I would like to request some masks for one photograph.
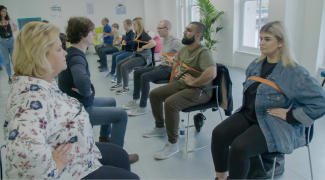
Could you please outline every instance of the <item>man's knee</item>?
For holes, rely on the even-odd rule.
[[[156,89],[151,90],[149,94],[149,98],[152,99],[159,97],[160,93],[159,88],[154,88]]]

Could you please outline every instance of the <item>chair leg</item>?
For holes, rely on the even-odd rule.
[[[274,178],[275,171],[276,161],[276,157],[275,155],[274,159],[272,171],[271,180],[275,179]]]
[[[308,151],[309,160],[310,168],[311,176],[311,180],[313,180],[313,176],[312,165],[311,158],[310,147],[309,142],[310,138],[310,134],[311,128],[309,128],[308,131],[307,145]]]
[[[325,82],[325,77],[324,79],[321,86],[323,87]]]
[[[217,102],[218,109],[221,119],[222,122],[223,120],[222,115],[220,109],[219,103],[217,99],[216,103]],[[216,90],[218,95],[218,88]]]
[[[187,135],[186,140],[186,152],[188,152],[188,140],[189,132],[189,128],[187,128],[187,130],[186,137]],[[189,127],[189,117],[190,113],[188,113],[188,120],[187,127]]]
[[[1,152],[2,148],[6,148],[6,145],[2,145],[0,148],[0,162],[1,170],[0,168],[1,172],[0,173],[1,177],[0,175],[1,180],[2,180],[4,176],[3,172],[5,171],[3,171],[4,165],[3,166],[2,161]]]

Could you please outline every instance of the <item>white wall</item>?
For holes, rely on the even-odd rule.
[[[68,19],[72,16],[86,16],[84,4],[84,0],[20,0],[1,0],[1,4],[2,4],[8,8],[8,12],[12,19],[17,22],[17,18],[25,18],[40,17],[59,27],[63,33],[67,24]],[[126,15],[116,15],[115,4],[115,0],[94,0],[95,2],[96,15],[87,17],[92,20],[96,27],[102,26],[101,21],[103,17],[108,17],[110,24],[117,23],[120,25],[120,32],[124,31],[123,26],[123,21],[126,19],[132,19],[136,17],[144,17],[144,13],[143,0],[126,0]],[[59,2],[62,8],[63,17],[59,18],[51,18],[50,13],[50,9],[49,2]],[[17,35],[17,33],[14,34]]]
[[[176,38],[177,36],[177,31],[176,4],[176,0],[143,0],[144,10],[144,17],[146,30],[154,31],[157,35],[157,31],[156,29],[158,25],[158,23],[162,20],[167,20],[171,22],[172,26],[171,34],[172,33]]]

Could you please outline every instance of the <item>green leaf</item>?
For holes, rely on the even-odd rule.
[[[60,134],[56,137],[56,140],[59,138]]]
[[[19,124],[17,127],[17,132],[19,129]]]
[[[18,120],[21,121],[28,121],[26,120]]]

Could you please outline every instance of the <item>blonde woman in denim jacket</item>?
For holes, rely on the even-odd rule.
[[[305,137],[305,127],[309,127],[317,119],[321,117],[325,114],[325,93],[317,80],[310,75],[308,71],[297,63],[293,55],[288,37],[286,28],[283,22],[276,21],[266,24],[260,31],[260,45],[261,55],[259,59],[253,61],[246,70],[246,79],[243,85],[243,97],[242,106],[231,116],[216,127],[212,134],[212,143],[211,148],[217,179],[226,179],[229,172],[229,179],[245,179],[249,171],[250,165],[249,158],[261,154],[269,152],[279,152],[288,154],[292,153],[294,149],[301,147],[306,144]],[[277,85],[279,89],[257,81],[247,79],[253,76],[262,78],[273,82]]]

